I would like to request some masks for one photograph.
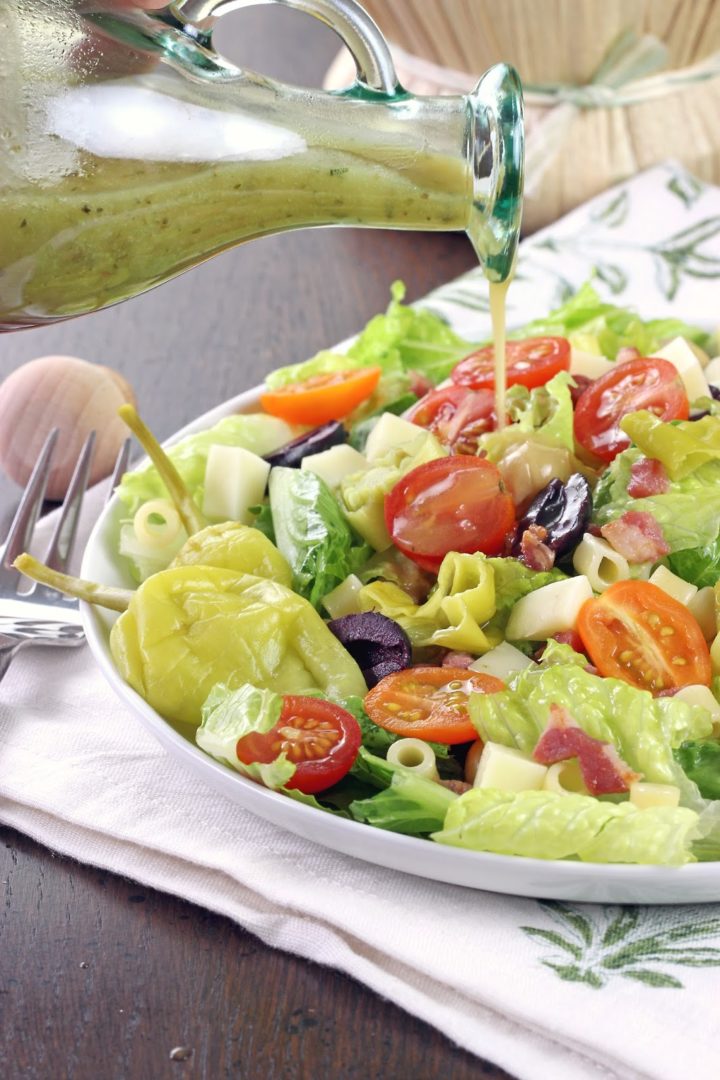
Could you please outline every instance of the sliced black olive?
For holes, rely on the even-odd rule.
[[[351,614],[328,622],[328,627],[345,647],[358,664],[369,688],[373,687],[386,675],[409,667],[411,662],[411,646],[407,634],[395,621],[377,612],[367,612],[359,614]]]
[[[264,460],[272,466],[280,466],[292,468],[299,468],[304,457],[324,451],[334,446],[346,442],[347,436],[345,429],[339,421],[332,421],[300,436],[274,451],[264,456]]]
[[[720,387],[710,383],[709,386],[710,394],[714,400],[720,400]]]
[[[564,485],[559,479],[553,479],[532,501],[517,527],[517,537],[511,553],[517,557],[521,553],[520,542],[524,531],[532,525],[542,526],[548,534],[542,542],[559,556],[571,550],[581,539],[591,515],[592,503],[591,490],[587,480],[579,473],[574,473]]]

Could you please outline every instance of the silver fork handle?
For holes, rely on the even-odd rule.
[[[45,644],[60,644],[64,645],[81,644],[85,640],[83,628],[79,622],[71,622],[63,623],[56,620],[46,620],[32,616],[20,618],[16,617],[7,617],[0,615],[0,637],[4,635],[13,638],[28,639]]]

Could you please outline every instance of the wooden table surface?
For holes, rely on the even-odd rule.
[[[454,1047],[440,1034],[343,975],[268,948],[227,919],[104,872],[58,856],[11,829],[0,829],[0,880],[5,902],[0,917],[0,1075],[6,1080],[216,1080],[227,1077],[251,1080],[400,1080],[501,1078],[508,1075]],[[51,353],[68,353],[114,366],[134,384],[142,411],[161,438],[227,397],[260,381],[266,370],[305,358],[351,334],[387,304],[389,283],[402,276],[411,300],[474,265],[471,249],[461,236],[322,229],[268,238],[229,252],[157,291],[106,312],[51,328],[0,336],[0,379],[28,358]],[[318,85],[337,48],[337,38],[311,19],[272,7],[229,16],[216,39],[227,54],[249,67],[298,84]],[[0,524],[7,521],[19,491],[0,478]],[[187,1047],[190,1057],[171,1061],[172,1048]]]

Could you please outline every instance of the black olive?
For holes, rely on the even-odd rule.
[[[587,480],[579,473],[574,473],[564,485],[559,479],[554,479],[535,497],[518,523],[515,543],[511,553],[518,558],[521,550],[520,545],[523,532],[532,525],[542,526],[548,534],[542,542],[559,556],[571,550],[581,539],[591,515],[592,503],[591,490]]]
[[[714,400],[720,400],[720,387],[710,383],[709,386],[710,394]]]
[[[272,466],[280,466],[292,468],[299,468],[304,457],[324,451],[334,446],[346,442],[347,434],[341,422],[331,421],[298,437],[272,452],[264,456],[264,460]]]
[[[711,415],[710,410],[706,409],[702,409],[698,410],[691,410],[689,414],[689,420],[696,421],[701,419],[707,416]]]
[[[373,687],[386,675],[409,667],[411,662],[411,646],[407,634],[395,621],[377,612],[366,612],[359,614],[351,614],[328,622],[328,627],[345,647],[358,664],[369,688]]]

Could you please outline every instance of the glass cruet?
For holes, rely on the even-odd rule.
[[[398,83],[387,44],[367,13],[354,0],[274,0],[318,17],[336,31],[356,58],[357,79],[346,91],[326,92],[287,86],[232,64],[213,49],[212,33],[218,17],[248,4],[248,0],[185,0],[153,13],[95,0],[0,0],[0,330],[28,327],[91,312],[141,293],[241,241],[293,228],[336,225],[468,232],[489,279],[502,282],[510,272],[519,233],[523,162],[522,96],[516,72],[502,64],[491,68],[468,96],[422,98],[408,94]]]

